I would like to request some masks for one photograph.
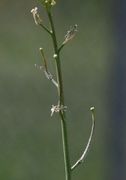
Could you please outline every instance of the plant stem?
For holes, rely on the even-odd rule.
[[[92,107],[90,108],[92,120],[92,125],[90,134],[86,147],[83,152],[81,156],[71,168],[72,171],[82,163],[83,163],[85,159],[90,148],[91,143],[94,132],[95,124],[95,111],[94,107]]]
[[[51,33],[49,29],[44,25],[41,23],[38,24],[45,30],[45,31],[51,35]]]
[[[58,103],[60,106],[64,106],[64,98],[63,85],[62,74],[61,69],[60,56],[58,49],[58,45],[56,37],[55,29],[52,16],[51,11],[47,6],[46,9],[48,16],[52,31],[52,35],[51,35],[53,43],[55,55],[56,74],[57,78],[58,86]],[[67,127],[66,123],[65,112],[61,110],[60,110],[59,114],[61,119],[62,138],[63,147],[64,159],[65,172],[66,180],[71,180],[71,170],[69,154],[68,144]]]

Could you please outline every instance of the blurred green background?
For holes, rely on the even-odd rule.
[[[11,1],[7,0],[1,0],[0,3],[0,101],[0,179],[5,180],[59,180],[64,180],[64,171],[61,136],[60,123],[58,116],[50,117],[50,111],[51,105],[57,103],[57,96],[55,87],[46,79],[42,71],[35,68],[34,64],[41,65],[41,57],[38,51],[39,47],[43,47],[48,58],[50,68],[52,73],[56,73],[52,56],[53,55],[52,42],[46,33],[39,27],[35,26],[30,10],[37,5],[44,23],[48,24],[47,18],[43,8],[34,0]],[[116,78],[115,67],[116,65],[114,57],[116,56],[117,46],[115,35],[114,19],[116,19],[112,12],[113,8],[113,1],[87,0],[65,0],[63,1],[59,0],[53,11],[57,33],[60,42],[62,42],[65,34],[71,25],[78,24],[78,32],[76,37],[63,50],[61,55],[63,76],[65,89],[65,102],[68,107],[67,116],[69,136],[70,151],[71,163],[74,163],[80,155],[87,142],[89,136],[91,125],[91,116],[89,108],[94,105],[96,109],[96,124],[95,135],[91,150],[84,164],[78,168],[73,174],[73,180],[79,179],[94,180],[115,179],[113,174],[117,172],[118,166],[123,170],[126,164],[125,141],[126,133],[119,134],[115,131],[122,119],[115,123],[114,108],[116,100],[114,95],[115,91]],[[126,177],[125,170],[122,175],[122,171],[119,180],[124,180]],[[114,146],[115,139],[121,139],[121,143]],[[123,97],[121,102],[124,110],[126,104]],[[118,127],[126,127],[125,121],[123,125]],[[117,164],[116,155],[120,160]],[[120,148],[118,153],[115,147]],[[120,116],[123,120],[125,115]],[[124,129],[119,132],[125,132]]]

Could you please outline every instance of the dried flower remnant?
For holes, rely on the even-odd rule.
[[[74,25],[74,26],[69,29],[71,30],[68,30],[66,36],[65,34],[65,39],[63,43],[63,44],[67,44],[66,43],[74,38],[76,34],[77,30],[77,24]]]
[[[65,36],[65,39],[61,45],[58,50],[59,53],[63,47],[71,40],[75,37],[77,31],[78,31],[77,27],[78,27],[76,23],[74,26],[69,29],[71,30],[68,30]]]
[[[40,25],[42,22],[42,21],[38,13],[38,8],[36,7],[32,9],[31,12],[32,14],[36,25]]]
[[[51,116],[55,113],[53,112],[58,112],[63,111],[61,112],[66,111],[67,107],[68,106],[58,105],[52,105],[51,112]]]
[[[43,71],[47,79],[51,81],[55,86],[56,87],[58,88],[58,83],[57,83],[55,79],[54,81],[53,75],[49,72],[46,59],[44,53],[43,48],[39,48],[40,51],[43,59],[44,61],[44,65],[40,66],[36,64],[35,65],[36,68],[40,70],[44,70]]]

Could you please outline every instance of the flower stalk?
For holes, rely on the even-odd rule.
[[[64,97],[64,91],[62,74],[60,57],[60,53],[64,46],[72,39],[73,39],[77,31],[77,27],[76,23],[73,27],[72,26],[65,36],[65,38],[62,44],[59,47],[58,45],[55,27],[52,14],[52,8],[56,3],[56,1],[54,0],[40,0],[46,11],[48,17],[50,28],[49,30],[43,23],[37,10],[38,10],[37,7],[36,7],[30,11],[33,15],[34,20],[36,25],[40,25],[49,35],[51,35],[54,50],[54,54],[53,57],[55,61],[56,72],[56,76],[57,80],[56,81],[54,80],[52,75],[49,71],[46,58],[44,53],[43,48],[40,48],[40,52],[43,59],[43,62],[44,66],[42,66],[44,72],[47,78],[55,85],[57,89],[57,93],[58,99],[57,105],[52,105],[51,112],[51,116],[55,113],[59,113],[59,116],[61,120],[62,141],[63,147],[64,160],[65,176],[65,180],[71,180],[71,176],[74,169],[84,161],[90,146],[93,134],[94,134],[94,128],[95,124],[94,117],[94,107],[93,107],[90,109],[92,114],[92,126],[90,135],[88,141],[87,145],[81,156],[76,162],[73,166],[71,166],[69,152],[68,134],[67,130],[66,113],[67,106],[65,106]]]
[[[64,104],[64,99],[63,84],[62,73],[61,69],[60,54],[58,50],[58,44],[57,42],[55,29],[54,24],[52,17],[51,11],[49,10],[47,6],[46,7],[46,8],[50,24],[52,31],[52,39],[54,48],[54,52],[55,56],[54,55],[56,68],[56,73],[58,85],[58,94],[59,98],[58,102],[59,106],[64,106],[65,102]],[[66,120],[65,111],[59,110],[59,114],[61,119],[62,138],[63,146],[64,159],[65,169],[66,180],[71,180],[71,169],[69,153],[68,141],[67,130]]]

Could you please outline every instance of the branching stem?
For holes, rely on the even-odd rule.
[[[59,96],[58,100],[58,104],[61,106],[64,106],[64,99],[63,84],[61,68],[60,55],[58,49],[58,45],[56,37],[56,33],[55,30],[52,16],[51,11],[46,5],[46,9],[50,24],[51,25],[52,33],[51,35],[53,43],[55,56],[54,57],[55,59],[56,73],[58,85],[58,98]],[[65,114],[65,111],[59,111],[59,113],[61,120],[62,137],[63,149],[64,156],[64,160],[65,170],[66,180],[71,180],[71,170],[69,154],[68,143],[67,130]]]
[[[51,112],[51,116],[52,116],[54,112],[59,113],[59,114],[61,121],[62,138],[63,150],[64,158],[65,176],[65,180],[71,180],[71,175],[73,170],[80,164],[84,161],[88,151],[89,151],[90,146],[94,131],[95,124],[94,117],[94,107],[93,107],[90,109],[92,114],[92,125],[90,134],[87,145],[81,156],[71,168],[70,161],[69,152],[68,141],[67,128],[65,111],[66,107],[64,101],[64,94],[63,83],[61,67],[60,54],[61,51],[64,46],[68,42],[72,39],[73,39],[77,31],[77,24],[76,24],[71,28],[70,29],[65,36],[65,38],[62,44],[59,47],[58,45],[56,33],[51,10],[54,5],[56,4],[55,0],[45,0],[41,2],[44,6],[46,10],[48,17],[50,25],[50,29],[43,24],[41,19],[37,10],[39,8],[35,7],[35,8],[31,10],[31,12],[33,15],[34,20],[36,25],[39,25],[51,36],[53,44],[54,52],[53,58],[55,59],[56,75],[57,81],[54,80],[52,74],[49,72],[48,67],[47,60],[45,56],[44,52],[42,48],[40,48],[40,50],[42,57],[44,66],[41,66],[40,69],[44,69],[43,70],[47,78],[56,86],[58,94],[58,104],[56,105],[52,105]]]

